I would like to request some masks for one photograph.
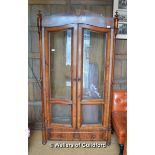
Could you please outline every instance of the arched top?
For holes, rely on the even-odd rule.
[[[114,28],[114,19],[112,18],[108,18],[98,14],[87,12],[83,12],[77,15],[75,14],[57,14],[49,16],[47,16],[43,17],[42,22],[42,27],[47,27],[60,26],[70,24],[81,24],[79,23],[91,25],[99,27],[112,28]]]

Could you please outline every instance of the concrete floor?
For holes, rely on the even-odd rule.
[[[107,148],[81,148],[83,147],[75,148],[59,148],[51,147],[52,145],[56,146],[58,143],[61,144],[65,143],[70,144],[76,146],[73,144],[77,144],[81,143],[81,144],[85,143],[87,144],[96,142],[98,144],[105,144],[102,142],[93,141],[89,142],[73,141],[66,141],[68,142],[62,141],[48,141],[46,145],[42,145],[41,135],[41,131],[39,130],[34,130],[32,131],[31,132],[31,136],[29,139],[29,155],[119,155],[119,148],[115,134],[112,135],[112,138],[111,145],[106,147]]]

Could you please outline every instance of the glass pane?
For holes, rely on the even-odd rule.
[[[104,89],[103,85],[104,79],[104,61],[106,45],[106,33],[96,32],[91,31],[86,29],[84,29],[83,34],[84,35],[83,40],[83,98],[86,99],[103,98],[104,94]]]
[[[49,39],[50,57],[50,80],[51,92],[51,96],[52,98],[56,98],[71,99],[71,41],[72,33],[71,29],[67,29],[69,30],[65,30],[56,32],[50,32],[49,35]]]
[[[82,105],[82,124],[101,124],[102,122],[102,105]]]
[[[53,104],[52,107],[51,113],[52,119],[52,123],[68,124],[71,124],[71,105],[57,104]]]

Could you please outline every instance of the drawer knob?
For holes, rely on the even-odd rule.
[[[91,139],[95,139],[96,137],[96,135],[92,135],[91,138]]]
[[[80,134],[78,133],[74,133],[73,137],[77,139],[81,138],[80,137]]]

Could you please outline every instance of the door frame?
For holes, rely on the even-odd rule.
[[[43,74],[43,79],[45,79],[45,87],[43,87],[43,93],[45,93],[46,100],[45,105],[46,108],[44,109],[46,118],[44,119],[48,121],[46,123],[48,127],[48,128],[57,127],[63,127],[76,128],[76,117],[77,119],[76,112],[76,86],[77,88],[76,79],[76,62],[77,44],[77,25],[75,24],[67,24],[69,25],[50,27],[44,27],[44,49],[43,53],[45,58],[44,62],[45,66],[43,66],[45,71],[45,74]],[[49,54],[49,41],[48,36],[49,32],[55,32],[63,30],[67,30],[65,29],[72,29],[72,38],[71,57],[71,99],[72,100],[51,98],[51,93],[50,84],[49,63],[50,59]],[[52,118],[51,117],[51,107],[53,103],[62,104],[67,104],[71,105],[71,109],[72,119],[71,125],[67,124],[65,124],[51,123]]]
[[[111,29],[107,28],[93,26],[85,24],[79,24],[78,27],[78,41],[79,39],[78,46],[78,53],[77,75],[77,116],[77,126],[79,129],[83,129],[108,128],[108,114],[109,116],[108,110],[110,103],[110,101],[108,97],[111,90],[111,87],[109,87],[109,85],[111,86],[111,78],[110,80],[109,73],[109,69],[112,69],[112,65],[109,65],[113,62],[110,62],[110,59],[112,47],[110,46],[113,39],[111,37]],[[83,29],[88,29],[97,32],[103,32],[107,33],[106,44],[106,48],[105,57],[104,62],[105,60],[105,67],[104,78],[106,78],[102,80],[104,80],[103,88],[104,86],[104,98],[102,99],[95,99],[83,100],[82,98],[82,94],[83,74]],[[83,104],[88,105],[97,105],[101,104],[103,108],[102,109],[102,124],[94,124],[82,125],[82,108],[81,108]]]

